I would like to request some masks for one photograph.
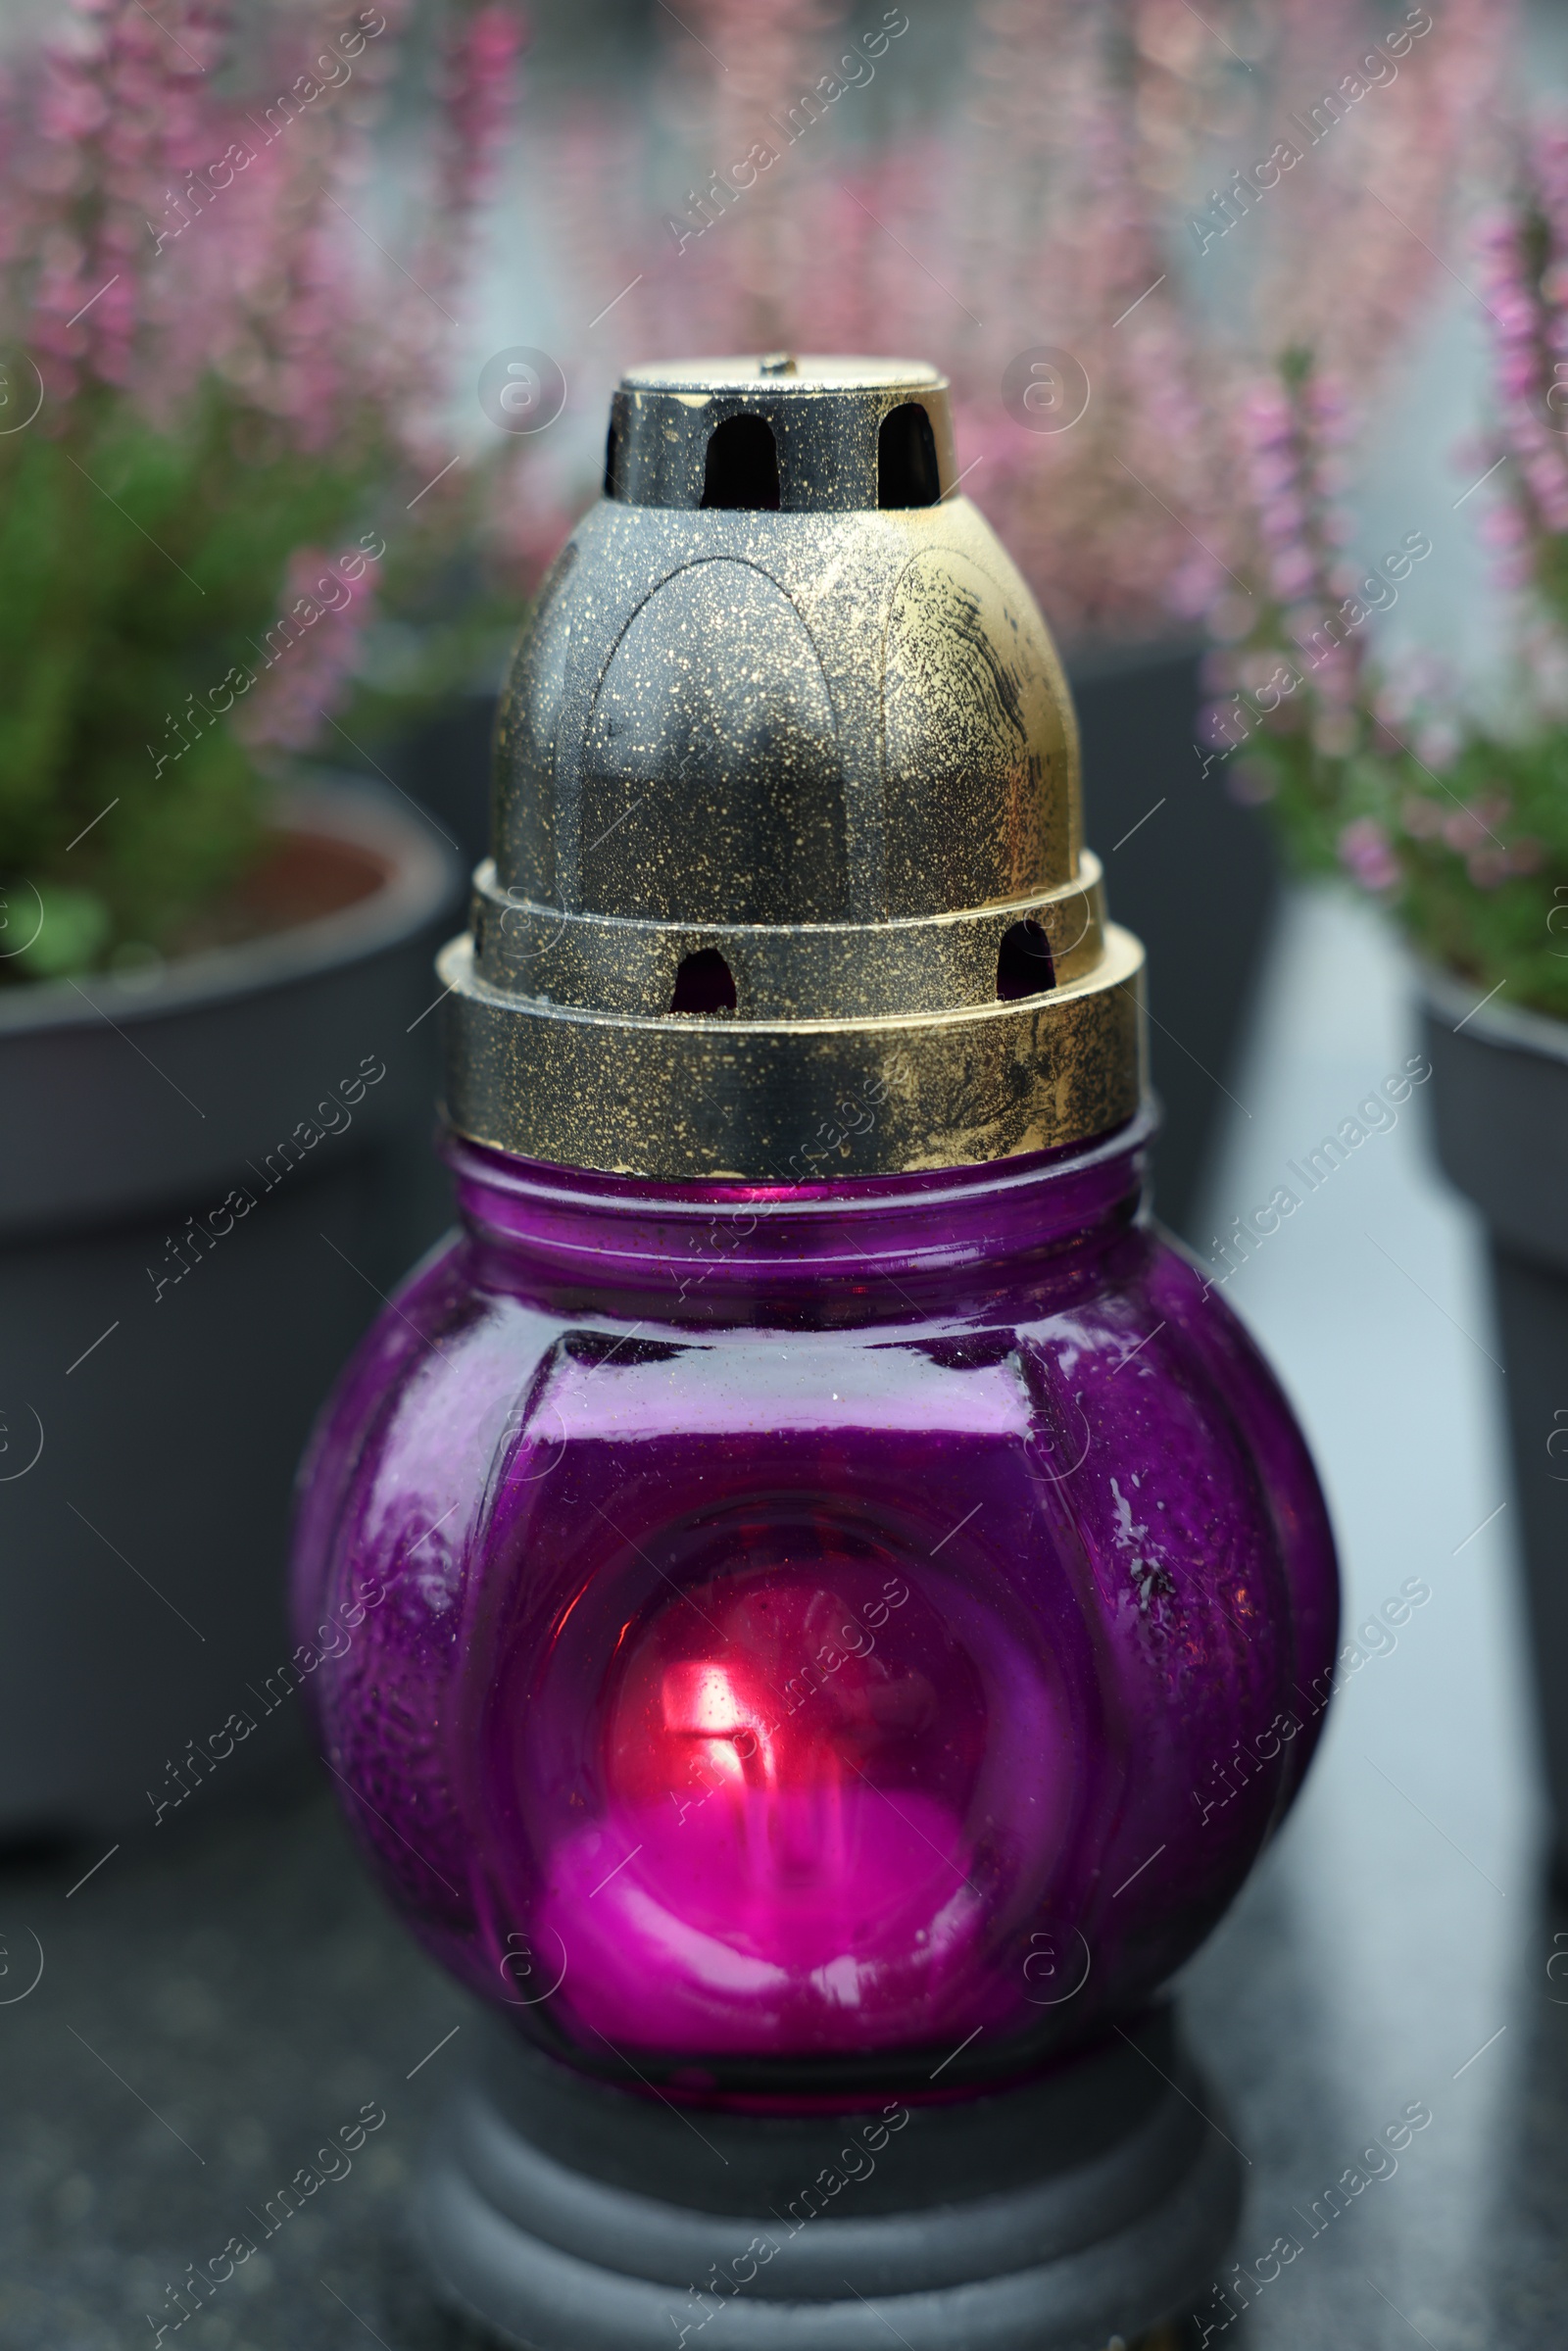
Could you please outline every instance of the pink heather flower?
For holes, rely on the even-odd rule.
[[[1494,575],[1500,586],[1518,591],[1536,584],[1548,543],[1568,534],[1568,398],[1556,369],[1568,348],[1568,147],[1559,129],[1544,125],[1526,144],[1518,195],[1510,209],[1484,220],[1480,240],[1492,324],[1494,396],[1498,427],[1493,447],[1482,453],[1491,466],[1501,457],[1513,461],[1497,474],[1482,528],[1483,541],[1499,553]]]
[[[1276,595],[1283,600],[1297,599],[1310,589],[1318,575],[1310,550],[1303,547],[1293,547],[1270,565],[1270,583]]]
[[[1506,549],[1521,545],[1530,537],[1526,517],[1510,505],[1495,504],[1485,511],[1479,526],[1479,533],[1484,544],[1496,549]]]
[[[1272,437],[1263,437],[1269,430],[1266,418],[1260,417],[1255,405],[1243,410],[1244,416],[1251,416],[1259,431],[1250,462],[1250,472],[1255,496],[1263,500],[1284,494],[1290,490],[1298,478],[1296,460],[1286,445]]]
[[[1279,492],[1265,498],[1260,507],[1259,523],[1265,541],[1272,544],[1287,543],[1303,533],[1307,522],[1307,508],[1304,500],[1298,490],[1293,489]]]
[[[1475,802],[1451,811],[1443,819],[1442,834],[1448,847],[1459,854],[1467,854],[1494,835],[1496,827],[1503,822],[1511,811],[1511,800],[1499,790],[1481,795]]]
[[[1372,893],[1386,893],[1396,887],[1400,879],[1400,868],[1388,837],[1382,826],[1370,817],[1359,817],[1348,822],[1341,832],[1337,846],[1342,863],[1362,887]]]
[[[1255,695],[1270,685],[1281,665],[1277,653],[1271,648],[1261,648],[1233,659],[1235,673],[1234,682]]]
[[[1253,609],[1251,600],[1231,589],[1220,594],[1213,603],[1208,615],[1209,633],[1217,644],[1227,645],[1237,642],[1249,634],[1253,622]]]
[[[451,218],[466,220],[490,193],[505,152],[511,115],[513,68],[527,38],[526,21],[518,10],[493,1],[477,10],[454,38],[448,56],[444,89],[448,131],[444,161],[443,211]]]
[[[120,388],[130,384],[135,370],[144,272],[150,257],[147,218],[164,210],[167,193],[199,159],[203,104],[199,83],[217,54],[211,11],[196,0],[176,10],[177,28],[156,21],[132,0],[77,0],[66,32],[44,47],[36,118],[55,160],[39,183],[44,209],[78,238],[79,266],[69,275],[59,268],[64,242],[55,243],[55,264],[34,280],[26,341],[49,358],[49,389],[68,398],[83,373]]]
[[[1345,639],[1338,625],[1353,612],[1342,611],[1359,579],[1345,563],[1340,551],[1353,536],[1350,520],[1337,502],[1344,480],[1343,463],[1329,454],[1349,432],[1350,405],[1337,386],[1316,372],[1282,374],[1251,384],[1238,399],[1236,411],[1243,460],[1253,497],[1254,553],[1275,601],[1286,609],[1270,626],[1278,631],[1278,650],[1260,648],[1244,674],[1255,683],[1263,683],[1285,651],[1301,664],[1307,691],[1269,716],[1270,731],[1283,732],[1308,727],[1318,748],[1330,757],[1346,757],[1356,748],[1362,729],[1357,715],[1366,641],[1356,634]],[[1259,609],[1254,604],[1251,616],[1236,615],[1238,627],[1250,632]],[[1224,639],[1218,611],[1210,622],[1211,634]]]
[[[1568,716],[1568,640],[1551,621],[1544,619],[1524,630],[1521,647],[1524,662],[1538,710],[1544,716],[1559,720]]]
[[[1406,833],[1414,840],[1435,840],[1442,837],[1445,818],[1445,808],[1426,796],[1414,793],[1405,795],[1400,808],[1400,819]]]
[[[1200,741],[1211,748],[1222,752],[1232,750],[1250,730],[1250,721],[1245,710],[1233,701],[1217,701],[1203,706],[1198,713],[1197,731]]]
[[[964,493],[989,514],[1064,636],[1152,634],[1211,600],[1232,554],[1217,417],[1160,257],[1161,210],[1141,168],[1139,93],[1120,73],[1094,14],[1065,0],[987,0],[975,13],[964,121],[932,133],[883,130],[876,93],[847,92],[828,120],[790,140],[786,110],[836,64],[842,0],[688,0],[677,9],[706,49],[655,12],[668,46],[662,70],[684,136],[680,162],[664,151],[649,174],[646,126],[628,118],[603,122],[580,164],[569,118],[546,123],[540,176],[563,216],[546,233],[588,317],[629,288],[574,373],[569,353],[560,355],[585,404],[603,350],[939,349],[954,381]],[[1050,319],[1050,339],[1076,354],[1095,388],[1084,419],[1060,434],[1029,433],[1004,413],[997,388],[1027,318]],[[684,192],[744,158],[760,141],[777,159],[721,205],[722,218],[676,252],[667,228],[639,236],[651,184],[667,190],[659,210],[688,213]],[[1049,233],[1042,234],[1042,184],[1049,185]],[[879,74],[902,73],[896,49]]]
[[[1180,618],[1199,622],[1213,607],[1223,571],[1223,565],[1200,551],[1194,551],[1178,557],[1166,583],[1165,598],[1171,612]],[[1210,633],[1218,633],[1210,616]],[[1246,623],[1236,634],[1246,634]]]
[[[449,38],[436,80],[443,108],[437,146],[436,190],[429,224],[413,269],[413,276],[426,287],[450,286],[455,263],[465,263],[476,244],[480,210],[495,192],[502,173],[513,121],[514,66],[527,38],[527,22],[520,10],[500,0],[488,0],[471,15],[459,20]],[[410,328],[429,330],[429,322],[415,316]]]
[[[249,745],[285,750],[305,749],[319,731],[324,716],[347,701],[361,637],[374,608],[379,566],[372,560],[357,580],[336,571],[324,551],[307,546],[296,549],[289,560],[278,618],[266,640],[270,657],[235,715],[236,730]]]
[[[1466,860],[1467,871],[1470,879],[1477,887],[1486,890],[1495,889],[1507,876],[1510,870],[1510,859],[1507,852],[1489,845],[1472,850]]]
[[[1257,806],[1265,804],[1276,796],[1277,782],[1271,770],[1260,761],[1244,758],[1232,763],[1227,772],[1227,789],[1231,799],[1244,806]]]

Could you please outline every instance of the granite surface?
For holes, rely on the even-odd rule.
[[[20,1991],[44,1961],[37,1988],[0,2011],[0,2092],[6,2116],[0,2212],[0,2342],[7,2351],[97,2351],[153,2340],[157,2326],[179,2315],[167,2290],[240,2234],[259,2247],[175,2339],[209,2351],[317,2351],[377,2335],[395,2351],[452,2351],[473,2339],[436,2310],[406,2250],[403,2204],[422,2134],[451,2076],[462,2038],[427,2056],[466,2017],[464,2001],[412,1947],[362,1877],[328,1793],[311,1788],[270,1807],[177,1823],[122,1847],[79,1885],[93,1855],[7,1871],[0,1892],[7,1979]],[[367,2106],[387,2119],[296,2214],[267,2216],[267,2201]]]
[[[338,2351],[371,2336],[392,2351],[465,2351],[478,2339],[436,2307],[408,2247],[404,2201],[431,2115],[462,2063],[466,2004],[412,1947],[360,1874],[328,1792],[310,1790],[267,1810],[213,1817],[121,1848],[81,1885],[81,1856],[9,1870],[0,1890],[10,2005],[0,2011],[0,2084],[7,2124],[0,2155],[0,2342],[7,2351],[121,2351],[176,2313],[167,2289],[239,2234],[259,2247],[177,2338],[204,2351]],[[1409,1875],[1378,1842],[1399,1828],[1392,1813],[1366,1843],[1384,1899],[1357,1892],[1353,1922],[1314,1899],[1312,1836],[1289,1833],[1187,1981],[1188,2019],[1250,2168],[1238,2257],[1250,2264],[1283,2233],[1302,2249],[1223,2339],[1261,2350],[1397,2345],[1421,2335],[1439,2351],[1534,2351],[1568,2334],[1568,1988],[1545,1975],[1554,1930],[1568,1949],[1568,1912],[1554,1922],[1524,1881],[1509,1885],[1510,1956],[1485,2015],[1455,1983],[1473,1954],[1465,1925],[1491,1896],[1460,1886],[1467,1864],[1414,1815],[1432,1870]],[[1321,2201],[1369,2140],[1413,2100],[1430,2105],[1434,2122],[1332,2222]],[[368,2109],[386,2116],[338,2177],[284,2222],[265,2208],[326,2139]],[[1441,1887],[1454,1901],[1448,1948],[1435,1948],[1429,1910]],[[1503,2038],[1464,2065],[1499,2025]]]

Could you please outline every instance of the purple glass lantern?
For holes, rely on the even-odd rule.
[[[432,2160],[416,2215],[438,2277],[504,2340],[540,2347],[861,2345],[1086,2345],[1164,2321],[1203,2291],[1233,2225],[1238,2183],[1158,1988],[1220,1917],[1297,1789],[1314,1741],[1338,1629],[1334,1550],[1310,1462],[1276,1384],[1223,1303],[1147,1216],[1139,944],[1104,919],[1098,864],[1080,846],[1076,728],[1054,650],[1025,586],[954,480],[946,384],[921,366],[778,359],[636,372],[614,398],[604,496],[563,551],[513,667],[498,733],[494,860],[477,871],[471,934],[449,947],[448,1143],[463,1223],[373,1328],[325,1414],[303,1476],[295,1584],[300,1638],[352,1633],[316,1674],[320,1735],[361,1842],[413,1932],[493,2010],[498,2030]]]

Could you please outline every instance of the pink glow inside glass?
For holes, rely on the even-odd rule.
[[[997,1626],[973,1603],[946,1606],[940,1568],[921,1575],[844,1524],[746,1528],[746,1564],[658,1599],[621,1630],[608,1677],[597,1747],[598,1805],[551,1837],[541,1927],[572,1956],[562,1997],[583,2025],[616,2042],[792,2055],[905,2043],[986,2019],[986,1930],[1008,1879],[997,1834],[998,1807],[1048,1821],[1054,1709],[1042,1686],[1028,1693],[1038,1735],[1031,1787],[1004,1788],[991,1739],[1003,1653]],[[1051,1864],[1035,1834],[1028,1858],[1034,1873]]]

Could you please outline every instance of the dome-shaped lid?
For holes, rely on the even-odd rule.
[[[664,1178],[798,1179],[821,1124],[834,1136],[829,1174],[875,1173],[990,1159],[1105,1131],[1136,1108],[1141,1083],[1138,944],[1103,921],[1098,865],[1081,853],[1077,729],[1057,656],[1033,598],[984,520],[956,488],[947,383],[922,364],[774,356],[635,369],[613,397],[603,497],[575,530],[549,576],[512,667],[498,722],[492,861],[478,868],[472,932],[442,958],[451,998],[448,1108],[461,1131],[526,1156]],[[840,1098],[876,1112],[843,1137]]]

